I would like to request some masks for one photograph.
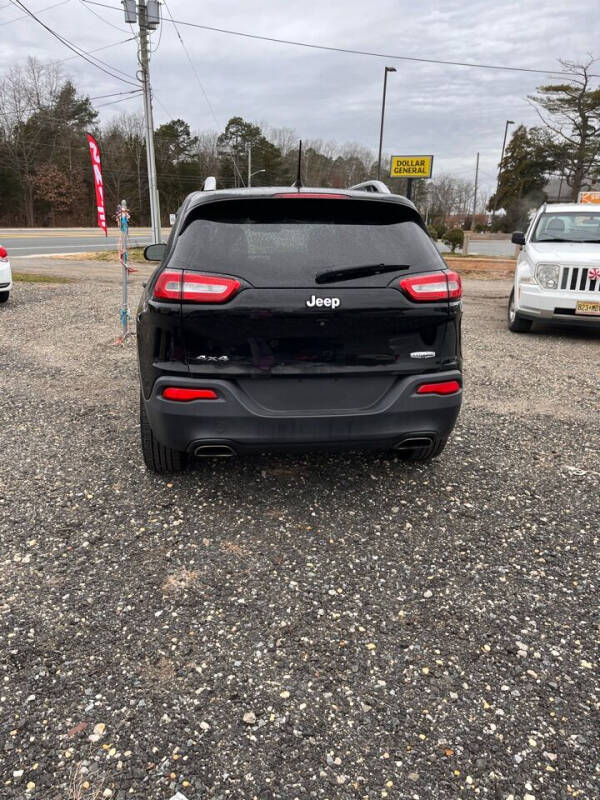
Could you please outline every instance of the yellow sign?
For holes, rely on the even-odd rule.
[[[409,156],[392,156],[391,162],[390,175],[391,178],[430,178],[432,174],[433,159],[433,155],[411,155]]]
[[[587,191],[585,192],[580,192],[578,201],[581,203],[591,203],[600,204],[600,192],[596,191]]]

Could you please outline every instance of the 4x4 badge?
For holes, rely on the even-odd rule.
[[[336,297],[317,297],[313,295],[306,302],[306,306],[310,308],[318,307],[319,308],[323,307],[328,308],[335,309],[339,307],[341,303],[340,299]]]

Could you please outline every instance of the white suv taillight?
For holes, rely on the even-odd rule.
[[[462,295],[462,282],[460,276],[455,272],[451,271],[422,274],[402,279],[398,285],[413,301],[436,301],[452,299],[459,299]]]
[[[229,299],[239,290],[241,283],[237,279],[223,276],[214,276],[188,271],[168,269],[161,273],[154,287],[154,298],[161,299],[187,301],[198,303],[222,303]]]
[[[7,251],[4,247],[0,247],[0,262],[8,262],[8,255]]]

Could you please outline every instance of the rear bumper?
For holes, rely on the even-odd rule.
[[[460,371],[453,370],[399,378],[376,403],[365,409],[337,411],[273,411],[255,402],[232,381],[206,379],[193,381],[183,378],[161,378],[157,380],[149,398],[144,400],[147,415],[154,434],[163,444],[177,450],[192,452],[200,445],[213,444],[228,445],[238,452],[278,449],[288,450],[293,449],[393,448],[409,437],[424,436],[436,440],[447,437],[455,425],[462,399],[462,391],[452,395],[416,395],[416,388],[427,381],[457,380],[462,383]],[[197,400],[183,403],[163,399],[162,392],[168,386],[213,388],[218,394],[218,400]]]

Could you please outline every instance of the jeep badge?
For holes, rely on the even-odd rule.
[[[322,308],[320,307],[330,308],[333,310],[339,307],[341,303],[340,299],[336,297],[327,297],[323,298],[312,295],[309,300],[306,301],[306,306],[310,308]]]

